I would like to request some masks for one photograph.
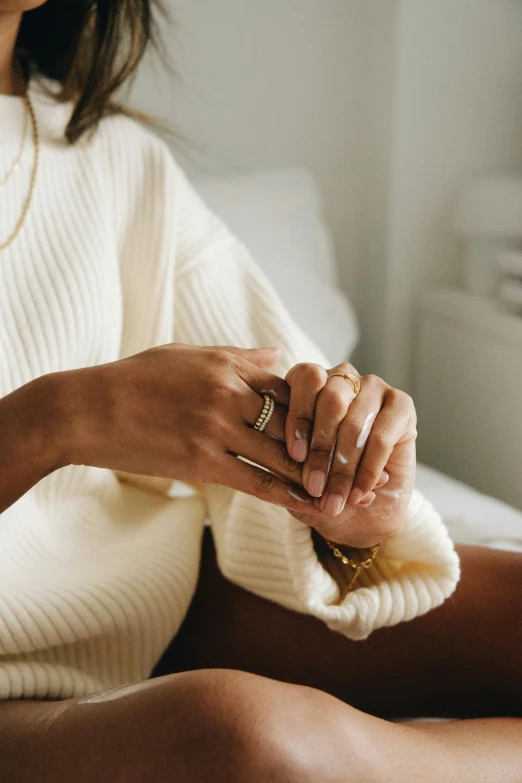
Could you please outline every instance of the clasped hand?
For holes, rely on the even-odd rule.
[[[335,372],[358,374],[349,363],[327,370],[316,364],[295,365],[283,379],[267,370],[281,358],[279,349],[205,348],[174,344],[152,349],[123,360],[70,373],[73,388],[69,387],[68,399],[73,401],[70,420],[74,433],[67,462],[89,464],[125,472],[224,485],[281,506],[331,540],[357,547],[371,546],[401,529],[415,476],[416,415],[411,398],[372,375],[360,378],[362,388],[356,398],[351,384]],[[252,428],[261,411],[264,393],[276,401],[274,413],[264,433],[255,432]]]

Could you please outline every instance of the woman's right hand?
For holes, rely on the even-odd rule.
[[[246,350],[224,347],[196,347],[171,343],[112,363],[58,374],[67,378],[66,393],[69,427],[64,459],[66,464],[83,464],[136,474],[223,485],[305,514],[319,514],[310,497],[302,488],[302,466],[289,457],[285,443],[285,424],[290,389],[283,379],[267,371],[280,357],[280,350],[270,348]],[[262,409],[264,392],[277,401],[272,419],[262,434],[251,429]]]

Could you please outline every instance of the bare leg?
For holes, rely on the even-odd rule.
[[[207,535],[199,589],[182,630],[161,661],[156,673],[194,668],[206,669],[153,679],[137,689],[112,694],[85,705],[75,700],[54,704],[27,702],[0,703],[0,779],[14,783],[140,783],[241,783],[248,781],[316,783],[396,783],[520,783],[522,764],[522,720],[503,718],[431,724],[393,724],[374,716],[433,714],[514,715],[521,714],[522,557],[476,549],[462,549],[464,578],[455,597],[442,608],[419,620],[375,634],[367,643],[352,643],[307,617],[288,612],[228,584],[217,571],[213,548]],[[218,671],[207,668],[218,666],[270,675],[273,680],[237,671]],[[348,700],[374,717],[345,704]]]
[[[290,685],[239,672],[208,670],[163,677],[130,688],[107,692],[86,703],[76,700],[53,704],[38,702],[5,702],[0,705],[0,780],[13,783],[187,783],[369,783],[520,783],[522,720],[494,719],[437,724],[397,725],[362,713],[323,692],[301,686]]]
[[[157,667],[158,673],[213,667],[244,670],[275,679],[313,687],[327,692],[363,711],[381,717],[459,717],[522,716],[522,555],[473,547],[460,547],[463,577],[455,595],[440,608],[411,622],[377,632],[364,642],[351,642],[310,617],[291,612],[248,593],[223,579],[217,567],[211,536],[206,533],[200,579],[196,594],[185,623]]]

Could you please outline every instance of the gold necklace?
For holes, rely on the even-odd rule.
[[[15,158],[14,162],[8,172],[0,182],[0,189],[4,187],[18,168],[25,146],[26,137],[27,123],[28,112],[24,110],[24,120],[22,134],[22,141],[18,152]]]
[[[34,147],[34,161],[27,195],[23,204],[21,213],[12,231],[8,236],[6,240],[0,243],[0,253],[11,245],[18,235],[25,221],[32,199],[35,187],[38,169],[40,149],[40,143],[38,121],[31,101],[27,92],[23,97],[31,121]]]

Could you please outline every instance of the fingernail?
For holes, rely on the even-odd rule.
[[[338,495],[327,495],[324,501],[323,508],[323,513],[330,517],[335,517],[339,515],[342,511],[345,505],[343,496]]]
[[[364,495],[363,491],[358,488],[353,488],[349,496],[348,501],[349,505],[355,506],[363,499]]]
[[[296,432],[296,439],[293,446],[292,451],[292,456],[296,462],[305,462],[308,454],[308,445],[307,441],[306,436],[298,438]]]
[[[287,493],[294,499],[301,502],[308,503],[309,499],[303,491],[299,487],[295,488],[290,488]]]
[[[303,513],[312,513],[319,514],[321,513],[320,509],[316,508],[310,501],[310,499],[302,489],[298,487],[291,487],[288,491],[288,493],[293,499],[303,503],[303,508],[298,510]],[[292,510],[292,507],[287,507],[291,510]]]
[[[307,484],[307,489],[310,495],[314,497],[320,497],[325,489],[327,479],[326,475],[323,471],[315,470],[310,473]]]
[[[372,492],[368,494],[358,503],[359,508],[365,508],[370,506],[374,501],[376,497],[374,492]]]
[[[383,470],[380,477],[378,484],[382,486],[388,482],[390,478],[389,473],[388,475],[387,471]]]

